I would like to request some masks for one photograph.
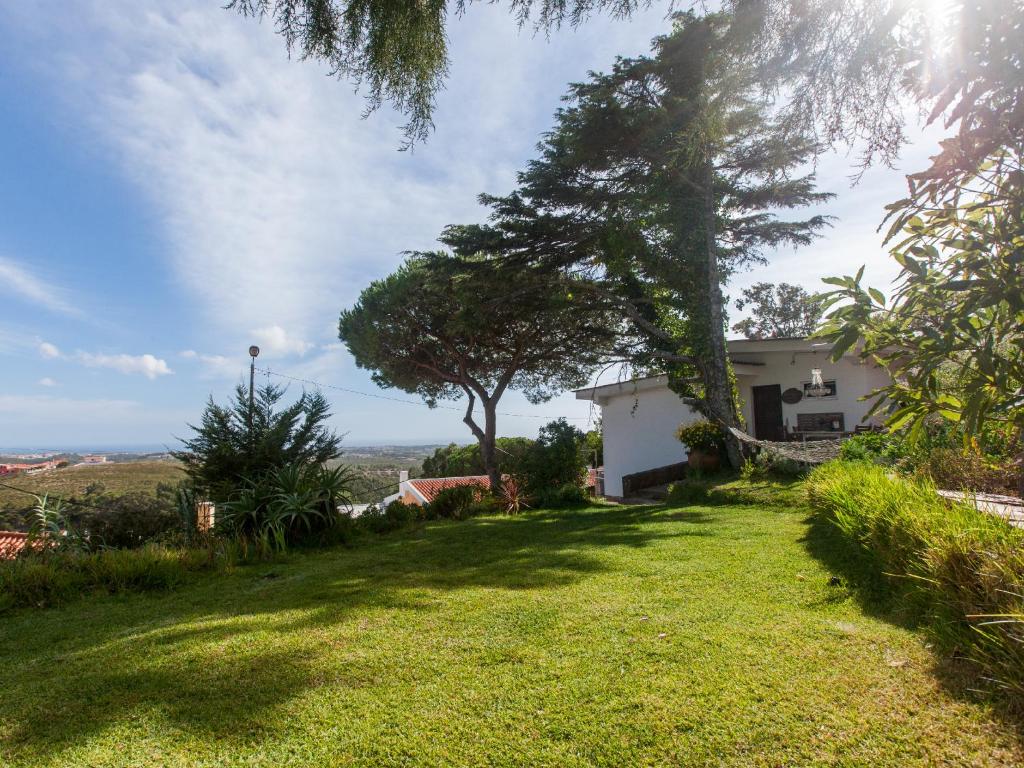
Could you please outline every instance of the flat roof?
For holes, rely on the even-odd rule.
[[[830,343],[804,337],[783,337],[766,339],[737,339],[727,340],[727,346],[730,356],[756,352],[807,352],[822,351],[831,347]],[[604,397],[647,390],[667,385],[669,377],[665,374],[657,374],[648,376],[628,379],[601,385],[592,385],[575,391],[576,399],[585,400],[594,400],[598,397]],[[731,359],[737,375],[757,375],[756,367],[764,364],[759,362]]]

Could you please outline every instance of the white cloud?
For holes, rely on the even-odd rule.
[[[25,267],[7,258],[0,256],[0,291],[17,296],[29,302],[55,312],[77,316],[80,312],[65,299],[65,291],[61,288],[45,281]]]
[[[465,17],[449,19],[453,71],[439,102],[436,133],[413,153],[398,153],[403,119],[386,108],[361,121],[364,99],[314,61],[290,61],[270,22],[258,23],[199,0],[167,4],[134,0],[96,0],[78,6],[73,18],[54,29],[36,22],[37,13],[15,13],[26,35],[53,36],[50,47],[63,53],[64,71],[49,74],[64,87],[62,92],[77,115],[88,115],[95,132],[151,202],[164,224],[176,275],[198,301],[205,332],[227,343],[246,342],[245,331],[277,327],[289,330],[283,351],[298,354],[335,336],[325,328],[369,280],[387,274],[400,260],[403,249],[431,249],[444,224],[480,219],[478,193],[508,191],[569,81],[582,78],[590,67],[609,68],[616,53],[638,53],[666,26],[662,9],[640,14],[627,25],[599,18],[578,30],[562,30],[555,41],[519,31],[509,9],[476,4]],[[495,71],[502,72],[502,87],[494,88]]]
[[[195,350],[187,349],[189,350],[184,350],[179,353],[179,356],[185,359],[193,359],[197,358],[198,354]]]
[[[55,359],[61,356],[60,350],[53,344],[45,341],[39,343],[38,348],[39,354],[45,359]]]
[[[76,353],[75,359],[87,367],[102,368],[109,368],[124,374],[141,374],[151,380],[155,379],[160,376],[173,374],[166,361],[149,354],[137,355],[119,354],[113,355],[88,353],[80,351]]]
[[[289,334],[285,329],[277,325],[251,330],[251,334],[261,348],[261,353],[268,353],[274,355],[303,355],[315,345],[302,339]]]
[[[38,381],[38,385],[45,387],[53,387],[57,386],[57,382],[53,379],[49,377],[44,377]]]

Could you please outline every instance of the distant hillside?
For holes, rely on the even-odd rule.
[[[7,483],[40,495],[45,494],[66,497],[83,494],[86,487],[93,483],[101,483],[107,492],[114,493],[140,492],[153,493],[159,483],[177,483],[185,478],[181,465],[174,460],[100,464],[92,466],[75,466],[32,475],[20,475],[0,477],[0,482]],[[32,497],[0,486],[0,509],[22,509],[33,504]]]

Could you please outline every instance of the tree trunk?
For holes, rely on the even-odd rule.
[[[706,258],[703,278],[707,312],[707,351],[702,371],[705,399],[710,417],[725,429],[725,440],[728,463],[735,469],[741,468],[743,460],[739,442],[727,429],[739,423],[733,391],[733,385],[725,335],[721,274],[717,258],[714,185],[714,172],[710,152],[705,162],[704,185],[704,221]]]
[[[496,453],[496,400],[492,398],[481,398],[484,412],[485,424],[483,429],[477,424],[472,415],[475,399],[473,392],[463,387],[468,397],[468,404],[463,420],[477,439],[481,449],[481,456],[489,482],[492,491],[497,492],[500,488],[500,475],[497,464]]]
[[[481,442],[481,449],[484,466],[492,492],[499,492],[501,485],[501,478],[498,466],[496,452],[496,403],[487,400],[484,404],[485,423],[483,440]]]

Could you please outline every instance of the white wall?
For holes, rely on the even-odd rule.
[[[687,455],[686,448],[675,438],[675,431],[682,422],[689,423],[698,419],[697,414],[682,402],[679,396],[665,387],[614,396],[602,403],[602,416],[605,492],[609,496],[622,496],[622,476],[683,461]]]
[[[820,413],[843,412],[846,431],[853,431],[870,408],[871,401],[861,401],[859,398],[889,381],[884,371],[871,363],[862,363],[857,358],[847,357],[836,363],[829,362],[826,351],[814,352],[763,352],[735,356],[737,363],[747,360],[763,362],[765,366],[759,366],[755,377],[741,376],[737,380],[747,432],[753,434],[754,427],[751,390],[753,386],[779,384],[783,392],[791,386],[802,391],[804,383],[810,381],[812,368],[820,368],[825,381],[833,380],[837,381],[837,396],[827,398],[804,398],[797,404],[783,403],[783,421],[791,428],[797,428],[797,413]]]

